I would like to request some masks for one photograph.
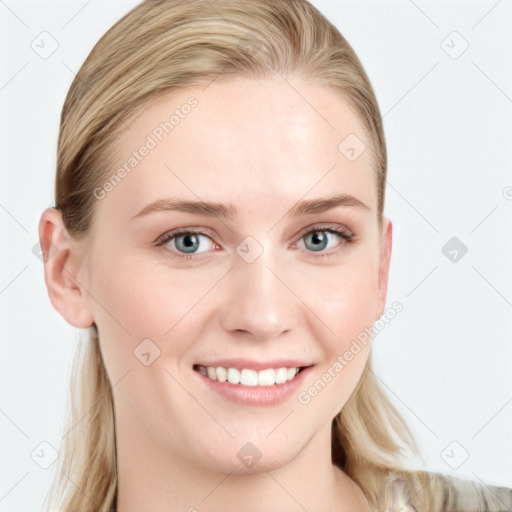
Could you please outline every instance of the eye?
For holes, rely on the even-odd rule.
[[[322,225],[317,225],[312,228],[302,235],[300,241],[305,240],[304,245],[313,252],[321,252],[313,257],[329,257],[333,255],[333,251],[323,251],[329,245],[329,239],[336,241],[337,238],[340,242],[334,246],[334,250],[336,253],[336,248],[342,248],[348,244],[353,242],[354,235],[344,227],[330,225],[326,226]]]
[[[199,257],[202,253],[197,250],[201,248],[206,250],[202,252],[208,252],[208,241],[214,243],[211,237],[207,233],[190,228],[182,228],[163,234],[153,244],[158,247],[166,245],[171,249],[172,256],[185,259],[185,260]],[[337,248],[342,248],[353,241],[354,235],[345,228],[337,226],[327,225],[329,226],[319,225],[312,228],[302,235],[299,241],[306,240],[305,247],[310,250],[306,252],[321,253],[313,257],[328,257],[333,255],[333,251],[325,252],[324,250],[327,246],[330,239],[337,239],[341,240],[334,248],[335,253]],[[206,239],[205,243],[201,243],[202,238]]]
[[[182,253],[175,256],[187,259],[197,258],[200,253],[195,252],[197,249],[208,245],[208,243],[201,244],[201,236],[207,239],[211,242],[213,242],[209,235],[200,231],[195,230],[188,228],[183,228],[169,232],[159,237],[155,243],[155,246],[161,246],[168,245],[169,247],[174,246],[174,249]]]

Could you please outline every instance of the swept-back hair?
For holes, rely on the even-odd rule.
[[[91,225],[96,199],[94,192],[113,173],[112,148],[118,135],[125,127],[124,121],[158,95],[232,76],[262,79],[278,74],[287,78],[297,78],[329,87],[352,105],[366,130],[378,195],[378,223],[382,223],[387,165],[386,148],[381,116],[372,86],[356,54],[340,32],[308,0],[146,0],[125,15],[96,44],[74,79],[63,106],[58,143],[55,195],[56,208],[61,211],[66,230],[77,239],[86,236]],[[419,455],[419,450],[407,425],[379,385],[373,372],[370,354],[362,376],[350,399],[332,422],[332,460],[359,485],[371,506],[380,511],[385,509],[389,484],[397,478],[406,482],[413,503],[419,510],[431,512],[452,510],[477,511],[503,510],[503,503],[482,485],[428,472],[403,469],[405,453]],[[47,497],[50,511],[61,510],[66,512],[115,511],[117,495],[117,478],[114,412],[111,389],[100,350],[97,329],[92,326],[89,338],[78,346],[72,370],[67,422],[54,483]]]

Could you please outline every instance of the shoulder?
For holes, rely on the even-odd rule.
[[[512,488],[502,486],[488,485],[482,482],[451,476],[439,473],[418,471],[394,476],[389,488],[388,503],[398,506],[398,510],[410,510],[416,512],[431,512],[430,509],[441,512],[512,512]],[[409,509],[402,508],[409,504]],[[424,511],[425,505],[429,510]]]
[[[482,482],[478,481],[459,479],[455,479],[453,484],[449,485],[447,491],[445,491],[445,497],[451,494],[453,498],[452,502],[453,504],[452,508],[453,512],[461,512],[469,508],[484,512],[512,512],[512,489],[507,487],[492,485],[488,485]]]
[[[489,489],[497,498],[502,504],[503,508],[501,509],[505,512],[512,512],[512,488],[499,486],[490,486]]]
[[[444,484],[442,494],[443,503],[445,512],[464,512],[468,511],[481,512],[512,512],[512,489],[507,487],[491,485],[478,481],[456,478],[446,477]]]

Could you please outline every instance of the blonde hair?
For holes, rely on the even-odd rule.
[[[112,172],[111,150],[118,134],[126,128],[125,121],[157,96],[175,90],[235,76],[258,79],[270,77],[276,72],[287,77],[296,77],[332,88],[353,106],[367,131],[378,193],[378,223],[382,220],[387,164],[386,148],[381,116],[372,86],[356,54],[338,30],[307,0],[146,0],[125,15],[98,41],[73,81],[63,106],[59,136],[55,194],[56,209],[61,210],[65,227],[71,235],[79,239],[88,233],[94,214],[95,197],[93,191],[104,182]],[[404,480],[416,509],[430,512],[454,510],[475,511],[502,510],[502,501],[482,485],[430,472],[404,469],[406,451],[419,456],[418,447],[407,425],[379,385],[373,372],[370,355],[357,388],[332,423],[332,460],[359,485],[370,505],[380,512],[388,504],[386,491],[394,479]],[[117,479],[114,406],[109,382],[100,349],[97,329],[93,325],[88,339],[79,343],[72,370],[66,434],[63,438],[55,481],[47,497],[50,509],[68,512],[116,510]]]

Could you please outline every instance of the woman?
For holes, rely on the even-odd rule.
[[[164,0],[143,2],[114,25],[95,46],[73,82],[62,110],[54,207],[43,212],[39,231],[45,260],[45,277],[51,302],[69,324],[91,332],[83,354],[78,353],[72,383],[72,409],[63,443],[61,466],[48,508],[68,511],[215,510],[341,510],[346,511],[395,510],[508,510],[512,506],[508,492],[432,473],[405,469],[404,452],[419,453],[408,427],[378,385],[371,369],[371,340],[362,341],[361,334],[392,309],[385,306],[393,226],[383,214],[386,171],[386,147],[379,110],[372,87],[355,53],[336,28],[306,1]]]

